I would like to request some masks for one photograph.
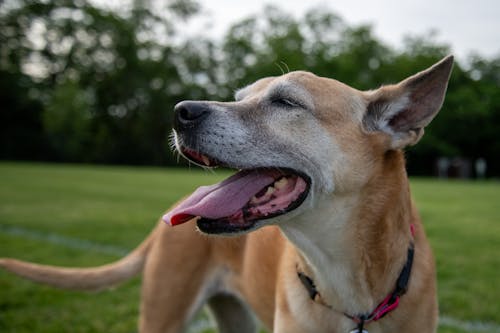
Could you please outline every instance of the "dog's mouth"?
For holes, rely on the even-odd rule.
[[[311,179],[306,175],[293,169],[273,167],[273,166],[241,170],[227,179],[215,185],[201,187],[163,217],[164,221],[173,226],[195,219],[200,230],[206,233],[216,234],[227,233],[235,233],[252,230],[269,219],[286,214],[300,206],[307,198],[311,185]],[[181,153],[190,160],[205,167],[227,166],[213,158],[186,148],[181,148]]]
[[[192,162],[200,166],[205,167],[211,168],[221,166],[222,164],[221,162],[213,158],[194,150],[185,147],[181,147],[178,149],[181,155],[191,162]]]

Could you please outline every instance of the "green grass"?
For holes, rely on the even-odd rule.
[[[93,246],[71,247],[47,239],[55,235],[89,241],[96,244],[112,245],[114,249],[132,249],[145,237],[165,210],[178,199],[201,184],[210,184],[228,175],[224,171],[214,174],[196,170],[83,166],[79,165],[55,165],[0,162],[0,256],[9,256],[44,263],[71,266],[85,266],[102,264],[118,259],[118,255]],[[498,249],[500,242],[500,184],[496,182],[439,181],[424,179],[412,179],[412,188],[436,256],[438,267],[440,310],[446,316],[465,321],[483,321],[495,325],[496,333],[500,324],[500,293],[496,286],[500,264]],[[34,284],[0,271],[0,332],[135,332],[138,309],[140,279],[136,278],[115,289],[96,294],[58,290]],[[441,325],[439,333],[483,332],[468,328],[460,329],[447,325]],[[21,227],[27,234],[11,232]]]
[[[414,179],[412,183],[412,189],[436,257],[438,272],[440,311],[444,314],[465,320],[478,320],[500,324],[500,293],[496,286],[499,281],[500,258],[498,254],[500,242],[500,183],[492,182],[442,181]]]

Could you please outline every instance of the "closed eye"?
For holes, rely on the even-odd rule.
[[[289,108],[300,107],[301,105],[295,101],[288,98],[278,97],[276,97],[271,100],[271,104],[281,107]]]

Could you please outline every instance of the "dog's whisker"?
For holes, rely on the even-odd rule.
[[[285,72],[281,66],[277,63],[276,62],[274,63],[276,67],[277,66],[280,70],[282,75],[286,74],[285,73]]]
[[[287,73],[290,73],[290,70],[288,66],[284,61],[280,61],[282,65],[283,64],[284,65],[287,71]]]

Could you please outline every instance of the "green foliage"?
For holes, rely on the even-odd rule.
[[[55,151],[60,152],[67,160],[74,161],[79,159],[87,155],[85,148],[90,139],[90,133],[91,107],[84,91],[81,91],[77,84],[73,82],[69,82],[58,85],[46,107],[43,116],[43,123],[49,139]]]
[[[221,41],[198,36],[189,38],[180,33],[186,21],[199,18],[201,7],[196,0],[185,1],[173,0],[166,2],[133,1],[131,8],[121,8],[115,12],[99,7],[88,1],[51,0],[47,1],[5,0],[0,6],[0,102],[3,106],[0,112],[0,159],[38,159],[108,163],[145,164],[170,164],[176,161],[169,152],[168,136],[171,126],[171,111],[176,103],[184,99],[207,99],[230,100],[235,90],[265,76],[278,75],[291,70],[305,69],[322,76],[332,77],[360,89],[372,89],[386,83],[394,83],[429,66],[451,51],[449,46],[436,41],[434,32],[421,36],[407,36],[400,51],[386,45],[374,34],[370,25],[350,26],[334,13],[318,7],[297,18],[274,6],[267,6],[261,13],[244,19],[230,27]],[[489,176],[500,176],[500,141],[495,139],[500,130],[500,57],[488,59],[473,54],[466,64],[456,64],[443,109],[428,129],[423,141],[408,152],[409,172],[413,174],[432,174],[434,162],[440,156],[467,158],[472,161],[481,156],[488,161]]]
[[[19,89],[14,98],[1,92],[1,99],[13,99],[11,106],[2,112],[13,115],[21,110],[24,99],[34,96],[43,104],[43,115],[37,114],[38,119],[43,118],[44,131],[49,144],[44,148],[49,157],[73,161],[106,162],[142,164],[146,163],[163,164],[167,162],[169,119],[167,110],[172,109],[177,100],[185,98],[185,91],[173,62],[173,52],[171,48],[158,42],[153,32],[164,32],[166,37],[173,34],[173,27],[165,18],[157,16],[152,9],[138,1],[129,12],[119,14],[101,9],[85,1],[71,1],[56,0],[44,2],[22,1],[4,3],[0,16],[1,45],[0,60],[0,69],[14,76],[26,75],[32,79],[27,88],[30,95]],[[175,3],[171,4],[171,11],[179,11],[179,16],[188,17],[196,8],[195,3]],[[6,137],[4,142],[14,141],[12,137]],[[7,152],[2,158],[13,158]]]

